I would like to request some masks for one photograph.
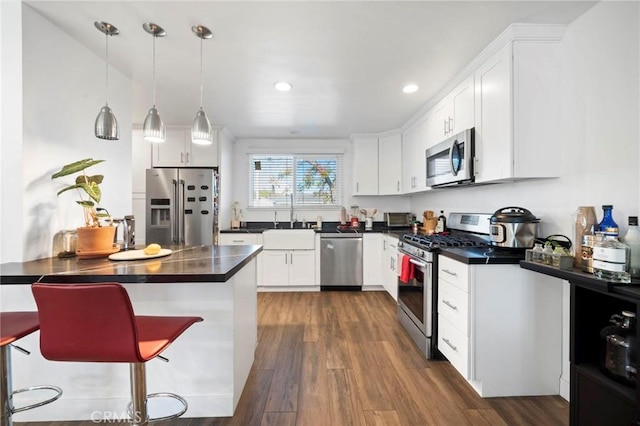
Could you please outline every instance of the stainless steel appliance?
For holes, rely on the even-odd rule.
[[[165,168],[155,168],[146,170],[146,243],[190,245],[207,245],[214,244],[214,238],[217,231],[217,169]]]
[[[537,228],[540,220],[533,215],[529,210],[521,207],[505,207],[496,211],[490,218],[490,232],[492,245],[503,248],[518,249],[525,249],[533,247],[537,234]]]
[[[473,164],[475,152],[474,139],[474,129],[472,128],[463,131],[426,150],[426,182],[427,186],[433,187],[453,185],[472,182],[474,177],[473,168]]]
[[[398,213],[400,212],[384,212],[384,222],[388,228],[407,228],[411,227],[413,218],[412,213],[406,212]]]
[[[341,289],[356,290],[361,290],[363,282],[363,242],[361,233],[351,232],[349,233],[320,233],[320,240],[321,249],[320,254],[321,258],[320,281],[321,290],[337,290]]]
[[[480,247],[484,249],[489,249],[488,244],[489,214],[475,214],[451,213],[448,220],[451,234],[404,234],[398,244],[398,252],[409,259],[400,258],[401,273],[398,279],[398,302],[397,317],[414,342],[427,358],[438,358],[437,343],[437,270],[438,254],[441,249]],[[407,266],[411,268],[412,273],[405,275],[402,270]]]

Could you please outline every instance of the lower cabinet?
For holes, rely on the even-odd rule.
[[[382,286],[382,270],[383,272],[381,261],[382,257],[383,235],[379,233],[365,233],[363,236],[363,288],[372,287],[378,287]]]
[[[560,280],[522,269],[517,265],[469,265],[439,254],[438,259],[438,349],[482,397],[541,395],[559,395],[559,381],[562,365],[562,288]]]
[[[257,245],[261,244],[261,235],[257,233],[253,234],[245,233],[219,233],[219,245]]]
[[[261,282],[258,284],[262,286],[281,287],[288,286],[292,287],[297,286],[315,286],[315,250],[264,250],[261,254],[262,259],[261,263],[262,267]]]
[[[398,265],[398,250],[397,248],[398,238],[391,235],[385,235],[383,239],[382,266],[383,270],[382,276],[384,289],[388,292],[395,301],[397,301],[398,293],[398,274],[399,270]]]

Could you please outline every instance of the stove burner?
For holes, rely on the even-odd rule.
[[[402,238],[409,243],[425,249],[434,249],[442,247],[479,247],[486,246],[486,243],[475,241],[467,238],[456,236],[435,234],[431,235],[417,234],[404,234]]]

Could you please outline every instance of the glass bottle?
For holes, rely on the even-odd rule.
[[[446,230],[446,217],[443,210],[441,210],[439,215],[437,219],[436,229],[436,233],[445,232]]]
[[[594,275],[599,278],[609,281],[616,282],[628,283],[632,280],[629,273],[630,249],[628,245],[619,241],[617,237],[612,235],[605,235],[603,240],[596,243],[593,249],[593,265]]]
[[[582,268],[581,244],[584,235],[593,235],[596,230],[597,232],[597,222],[595,208],[594,206],[579,206],[575,214],[574,245],[574,266],[578,268]]]
[[[541,243],[535,243],[533,248],[532,251],[532,261],[535,262],[542,263],[543,261],[543,248]]]
[[[553,264],[552,263],[553,253],[553,249],[551,245],[546,243],[542,251],[542,263],[549,265]]]
[[[622,241],[630,247],[630,259],[629,272],[632,278],[640,279],[640,230],[638,227],[638,216],[628,216],[628,230]]]
[[[613,205],[602,205],[603,213],[603,218],[598,225],[599,231],[603,233],[605,236],[609,235],[618,237],[619,233],[619,228],[617,224],[614,220],[612,215]]]

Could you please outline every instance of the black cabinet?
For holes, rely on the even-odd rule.
[[[605,373],[602,367],[605,351],[604,342],[600,333],[602,329],[610,324],[609,320],[613,314],[619,314],[624,310],[634,312],[640,318],[640,282],[635,281],[630,285],[620,285],[596,279],[593,275],[584,273],[578,270],[568,271],[523,261],[521,267],[570,281],[571,287],[570,330],[570,425],[575,426],[621,426],[640,425],[640,414],[638,410],[640,403],[640,388],[637,377],[635,387],[618,382]],[[640,343],[640,326],[636,331]]]

